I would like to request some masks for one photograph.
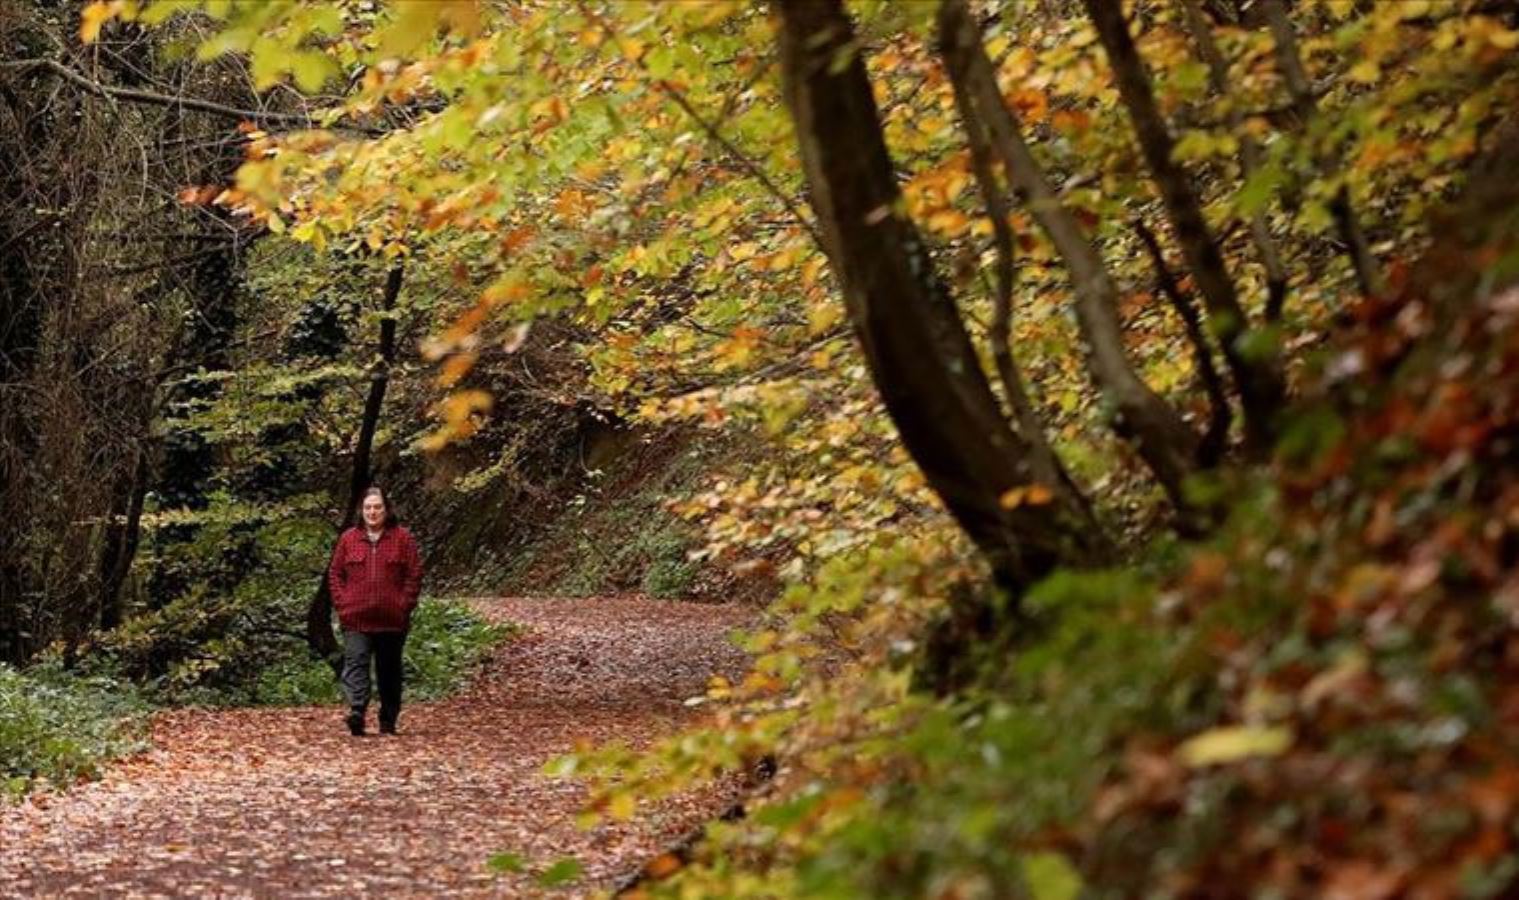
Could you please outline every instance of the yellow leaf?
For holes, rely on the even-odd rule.
[[[633,38],[624,38],[619,41],[620,48],[623,54],[628,60],[636,62],[641,59],[645,52],[645,47],[643,43]]]
[[[623,791],[612,796],[608,804],[607,812],[614,819],[624,821],[632,819],[636,812],[637,806],[636,796],[631,791]]]
[[[1080,875],[1067,859],[1059,853],[1044,851],[1030,854],[1023,859],[1024,876],[1033,900],[1076,900],[1081,894],[1083,883]]]
[[[1291,730],[1283,726],[1252,726],[1242,725],[1219,727],[1205,731],[1183,742],[1178,749],[1178,754],[1185,765],[1199,767],[1233,762],[1256,756],[1278,756],[1292,745],[1293,737]]]
[[[736,261],[742,261],[755,257],[759,251],[759,245],[755,242],[750,241],[737,244],[729,248],[729,256]]]
[[[1496,47],[1506,50],[1512,50],[1519,46],[1519,30],[1511,30],[1500,26],[1492,29],[1487,36],[1489,43]]]
[[[1360,62],[1351,68],[1347,74],[1352,81],[1367,84],[1373,83],[1381,76],[1381,69],[1376,61],[1367,59]]]
[[[820,255],[814,257],[804,264],[802,270],[802,278],[804,285],[811,287],[816,283],[819,275],[827,261],[825,257]]]
[[[79,34],[82,42],[86,44],[92,43],[98,40],[103,25],[121,12],[123,4],[120,0],[113,0],[109,3],[102,0],[96,0],[86,7],[81,13],[81,21]]]
[[[971,221],[966,215],[954,209],[941,209],[928,216],[926,224],[929,229],[947,236],[952,237],[961,235],[970,227]]]
[[[446,11],[447,5],[428,2],[394,4],[395,18],[380,34],[380,54],[385,57],[406,57],[434,38],[438,29],[440,16]]]

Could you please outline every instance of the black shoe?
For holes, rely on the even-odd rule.
[[[350,712],[346,718],[346,722],[350,731],[353,736],[363,736],[365,733],[365,717],[363,711],[355,710]]]
[[[383,735],[394,735],[397,733],[395,720],[389,720],[381,719],[379,723],[379,732]]]

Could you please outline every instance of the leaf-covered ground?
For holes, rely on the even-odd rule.
[[[350,737],[336,708],[178,710],[162,714],[152,725],[152,750],[110,767],[101,780],[0,810],[0,895],[69,895],[329,896],[371,894],[525,895],[542,891],[532,874],[565,857],[577,857],[585,871],[569,892],[605,886],[628,873],[725,803],[711,793],[664,803],[631,823],[609,823],[584,832],[574,824],[583,789],[542,775],[543,762],[583,741],[645,743],[689,717],[683,699],[701,692],[712,673],[736,674],[744,659],[726,636],[749,615],[746,607],[617,598],[580,600],[478,600],[482,613],[521,624],[525,632],[495,653],[470,689],[448,700],[406,706],[399,737]],[[496,874],[485,863],[497,853],[514,853],[527,864],[523,874]]]

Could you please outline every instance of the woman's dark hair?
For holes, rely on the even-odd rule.
[[[399,519],[396,510],[387,493],[378,486],[371,486],[364,491],[359,500],[354,512],[355,521],[362,527],[364,522],[362,512],[364,501],[371,496],[378,496],[385,505],[386,515],[383,525],[387,527],[399,524]]]

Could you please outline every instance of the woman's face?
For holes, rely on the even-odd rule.
[[[378,495],[369,495],[364,498],[362,505],[362,516],[366,526],[372,529],[376,529],[383,525],[386,514],[385,503],[382,497]]]

